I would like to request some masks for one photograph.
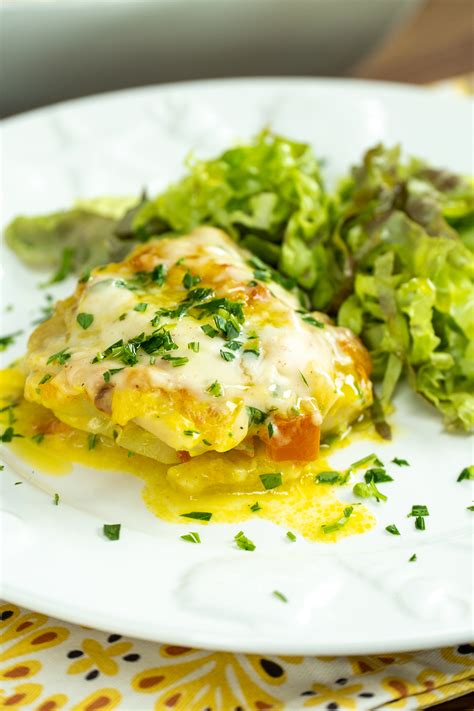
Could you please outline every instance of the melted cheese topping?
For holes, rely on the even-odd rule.
[[[371,403],[370,362],[364,348],[350,331],[332,326],[323,315],[302,315],[297,299],[276,282],[256,280],[249,253],[239,248],[227,235],[213,228],[200,228],[188,236],[151,241],[135,250],[124,262],[96,269],[85,283],[80,283],[73,296],[57,305],[53,318],[38,327],[32,335],[24,365],[27,374],[25,397],[50,409],[62,420],[75,427],[115,438],[119,444],[167,463],[177,462],[177,451],[194,456],[210,451],[225,452],[236,447],[252,448],[251,436],[262,433],[272,421],[275,440],[282,436],[282,423],[305,415],[324,433],[342,430]],[[142,343],[154,335],[161,339],[165,333],[169,349],[153,349],[153,343]],[[265,422],[252,422],[248,407],[265,413]],[[94,319],[86,329],[80,326],[78,314],[90,314]],[[224,308],[218,309],[216,299],[223,299]],[[230,339],[224,333],[230,319]],[[159,279],[160,270],[167,274],[164,281]],[[119,350],[125,345],[125,357]]]

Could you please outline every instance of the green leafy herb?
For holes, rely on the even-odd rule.
[[[22,331],[16,331],[18,332],[11,333],[11,334],[0,337],[0,351],[2,351],[6,350],[9,346],[13,344],[16,337],[17,337],[23,333]]]
[[[249,551],[253,551],[256,547],[254,543],[244,535],[243,531],[239,531],[234,538],[238,548]]]
[[[351,464],[349,468],[354,470],[362,468],[372,464],[376,465],[378,467],[383,467],[383,463],[379,459],[376,454],[372,453],[372,454],[366,456],[362,458]]]
[[[207,392],[213,396],[218,397],[222,396],[223,391],[221,385],[218,381],[215,381],[207,388]]]
[[[58,493],[54,493],[53,502],[55,506],[59,505],[60,497]]]
[[[15,438],[21,438],[24,436],[22,435],[14,432],[13,427],[9,426],[11,427],[7,427],[0,437],[0,442],[2,442],[6,443],[10,442]]]
[[[417,560],[417,556],[418,555],[414,554],[409,558],[409,562],[415,562]]]
[[[194,352],[199,352],[200,348],[200,343],[197,341],[193,341],[188,343],[188,349]]]
[[[457,483],[458,482],[465,480],[474,480],[474,465],[473,465],[466,467],[462,470],[457,479]]]
[[[103,378],[106,383],[110,382],[110,378],[115,374],[124,370],[123,366],[122,368],[118,368],[110,369],[104,372],[103,374]]]
[[[304,315],[306,316],[302,316],[302,320],[310,325],[321,329],[325,328],[325,324],[322,322],[313,317],[308,315],[309,316]]]
[[[39,433],[35,435],[30,438],[37,443],[38,445],[42,443],[44,439],[45,435],[43,433]]]
[[[183,366],[189,362],[189,359],[186,357],[180,357],[168,355],[165,355],[160,358],[171,363],[172,367],[179,367]]]
[[[268,435],[270,439],[273,437],[274,433],[274,427],[272,423],[273,422],[268,422],[267,427]]]
[[[133,310],[137,312],[144,312],[146,311],[148,307],[148,303],[144,302],[138,302],[140,303],[136,304]]]
[[[47,361],[47,365],[56,362],[60,365],[64,365],[71,356],[70,352],[69,354],[66,348],[50,356]]]
[[[295,542],[297,539],[296,535],[290,531],[289,530],[286,534],[286,536],[290,541]]]
[[[302,380],[309,390],[309,385],[307,380],[303,373],[300,370],[299,373]]]
[[[252,505],[250,505],[250,510],[253,512],[257,512],[261,510],[261,507],[258,502],[256,502]]]
[[[192,437],[197,436],[201,433],[198,431],[192,430],[188,429],[190,430],[184,430],[183,433],[186,436]]]
[[[208,337],[213,338],[218,335],[218,331],[208,324],[206,324],[201,326],[201,329]]]
[[[415,527],[420,530],[425,530],[426,526],[425,525],[425,520],[423,516],[417,516],[415,520]]]
[[[317,483],[332,484],[340,483],[341,476],[339,472],[335,471],[324,471],[315,475],[315,480]]]
[[[78,313],[76,319],[78,324],[85,330],[89,328],[93,322],[95,317],[91,314],[87,313]]]
[[[282,485],[282,475],[279,471],[275,473],[260,474],[259,477],[266,490],[273,489]]]
[[[408,517],[417,517],[421,516],[422,517],[429,516],[429,512],[427,507],[424,505],[413,505],[411,511],[408,515]]]
[[[278,599],[284,603],[287,603],[288,601],[287,597],[282,593],[280,591],[274,590],[272,594]]]
[[[235,354],[229,351],[224,350],[220,348],[220,356],[226,361],[231,361],[235,359]]]
[[[391,461],[398,466],[402,467],[403,466],[410,466],[408,461],[404,459],[401,459],[397,457],[396,457],[391,460]]]
[[[367,483],[371,481],[378,483],[389,482],[394,480],[390,475],[389,476],[383,468],[376,468],[372,468],[367,470],[364,474],[364,478]]]
[[[151,273],[151,278],[152,282],[153,282],[159,286],[161,286],[164,284],[166,277],[166,268],[164,264],[158,264]]]
[[[322,525],[323,532],[327,534],[338,531],[346,525],[353,511],[353,506],[346,506],[343,511],[342,517],[336,521],[332,523]]]
[[[192,275],[189,271],[187,271],[184,276],[182,282],[183,286],[188,290],[194,287],[201,282],[201,278],[200,277],[196,275]]]
[[[110,540],[114,541],[120,539],[121,524],[103,524],[103,530],[104,536]]]
[[[395,524],[391,524],[387,526],[386,526],[385,530],[389,533],[393,535],[401,535],[396,525]]]
[[[207,446],[212,446],[212,443],[206,439],[203,439],[202,442]]]
[[[90,433],[87,438],[88,448],[89,451],[95,448],[97,442],[98,436],[99,435]]]
[[[212,513],[208,512],[203,512],[196,511],[188,513],[182,514],[179,516],[189,518],[202,521],[209,521],[212,517]]]
[[[361,482],[354,485],[353,489],[353,493],[358,496],[362,498],[366,498],[373,497],[379,502],[381,500],[386,501],[388,497],[378,490],[373,479],[370,479],[366,484]]]
[[[248,406],[246,409],[248,414],[249,420],[249,427],[252,427],[254,425],[259,425],[264,423],[268,416],[268,414],[254,407]]]
[[[188,534],[182,535],[181,538],[183,540],[192,543],[197,544],[201,543],[201,540],[198,532],[191,532]]]
[[[52,377],[52,375],[47,373],[47,374],[44,375],[39,382],[39,385],[42,385],[49,381]]]

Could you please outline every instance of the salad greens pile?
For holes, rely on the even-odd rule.
[[[447,426],[470,429],[474,424],[474,180],[443,170],[435,169],[416,159],[402,160],[399,149],[379,145],[367,151],[360,165],[354,167],[333,192],[325,189],[318,160],[310,146],[264,131],[248,144],[229,149],[215,159],[191,161],[184,178],[153,199],[102,198],[78,203],[69,211],[41,217],[18,217],[6,230],[7,243],[28,265],[56,268],[55,282],[71,271],[122,258],[134,245],[154,237],[182,234],[201,224],[217,225],[256,255],[255,263],[264,271],[267,264],[287,287],[295,286],[306,308],[324,311],[359,335],[373,356],[374,380],[381,383],[373,418],[382,422],[401,375],[406,374],[412,386],[443,413]]]

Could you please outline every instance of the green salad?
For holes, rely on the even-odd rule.
[[[398,147],[373,146],[333,191],[324,186],[320,163],[310,146],[264,131],[248,144],[231,148],[213,160],[190,160],[185,177],[154,198],[103,198],[79,202],[70,210],[45,216],[16,218],[6,229],[7,243],[27,265],[55,269],[50,283],[104,262],[122,259],[135,244],[156,237],[182,234],[203,223],[220,227],[256,255],[256,264],[290,289],[298,289],[303,306],[328,313],[341,325],[349,327],[360,336],[373,357],[374,380],[380,384],[373,415],[381,435],[390,436],[385,420],[398,381],[402,376],[443,414],[447,427],[471,429],[474,423],[474,180],[429,166],[419,159],[403,160]]]

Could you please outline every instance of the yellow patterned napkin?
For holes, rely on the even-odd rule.
[[[219,653],[141,641],[70,624],[6,603],[0,607],[1,629],[1,680],[0,705],[7,709],[50,711],[65,709],[73,711],[149,711],[274,711],[368,709],[417,709],[474,691],[474,646],[467,644],[454,648],[426,652],[360,657],[288,657]]]

